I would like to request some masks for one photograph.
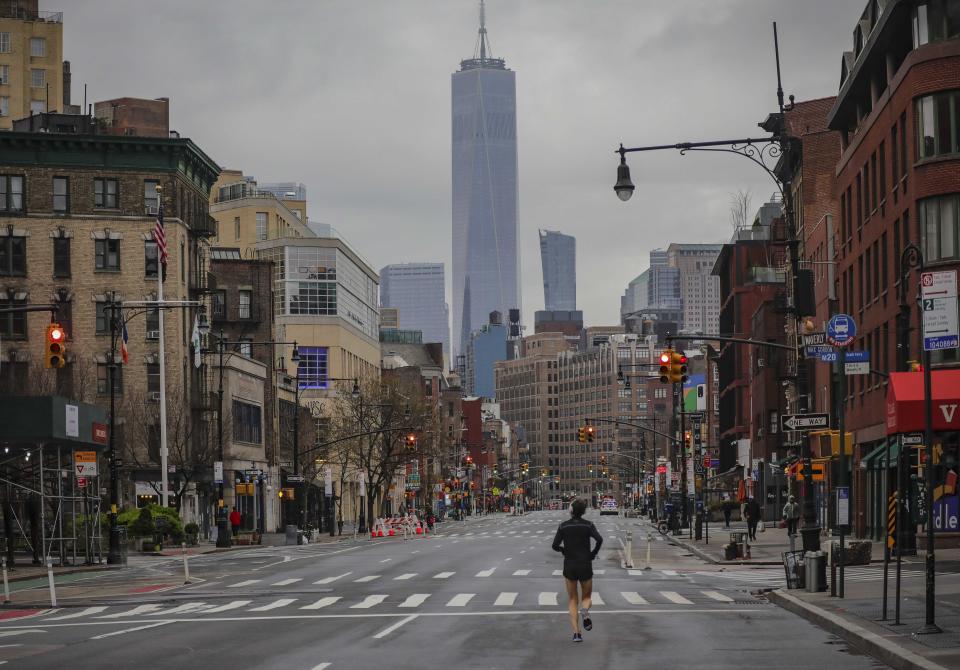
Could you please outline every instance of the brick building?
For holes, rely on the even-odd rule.
[[[93,106],[93,113],[100,125],[102,134],[150,137],[168,137],[170,133],[169,122],[169,98],[146,99],[127,97],[95,102]]]
[[[908,357],[919,360],[922,349],[918,313],[913,304],[919,275],[911,270],[906,287],[901,286],[900,256],[908,242],[920,245],[928,269],[944,270],[960,268],[960,186],[960,137],[957,133],[960,97],[960,23],[957,0],[893,0],[885,3],[869,2],[854,30],[853,50],[842,55],[840,89],[828,117],[829,127],[842,133],[842,153],[835,170],[839,197],[839,225],[836,235],[839,310],[853,316],[858,326],[856,347],[871,351],[871,366],[882,371],[905,370]],[[848,386],[845,404],[847,426],[854,434],[854,465],[873,471],[878,464],[875,454],[886,438],[885,411],[890,392],[887,379],[879,375],[857,375]],[[874,534],[883,526],[882,475],[862,484],[868,489],[856,519],[861,529]],[[945,452],[936,477],[940,478],[960,460],[957,432],[937,436]],[[911,312],[909,343],[902,342],[897,330],[898,290],[905,287]],[[958,366],[958,349],[932,352],[934,394],[938,393],[936,369]]]
[[[159,197],[157,187],[162,186],[169,259],[163,297],[174,302],[201,299],[207,286],[207,241],[216,228],[207,211],[207,194],[220,168],[189,139],[151,139],[42,133],[0,132],[0,305],[7,307],[53,303],[68,335],[67,367],[59,370],[44,370],[41,360],[45,330],[50,318],[48,313],[6,314],[0,320],[4,359],[0,372],[0,387],[8,394],[56,393],[108,406],[111,341],[108,301],[111,296],[123,302],[156,300],[159,266],[153,234]],[[155,410],[159,393],[158,337],[159,317],[155,308],[124,309],[130,361],[118,369],[118,443],[124,456],[123,491],[127,501],[159,480],[159,451]],[[187,507],[185,515],[197,512],[194,490],[203,470],[209,478],[209,463],[199,464],[194,458],[204,439],[191,420],[191,333],[195,309],[168,309],[164,312],[170,464],[178,468],[172,488]]]
[[[6,0],[0,3],[0,130],[11,130],[13,120],[49,111],[64,112],[64,104],[69,104],[69,62],[63,62],[63,12],[39,11],[39,0]]]

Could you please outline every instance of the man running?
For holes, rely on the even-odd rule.
[[[564,555],[563,574],[569,600],[568,605],[570,619],[573,630],[573,642],[582,642],[580,627],[580,615],[584,631],[592,630],[592,621],[589,615],[592,592],[592,562],[598,554],[603,540],[593,523],[582,518],[586,510],[587,504],[583,499],[575,499],[570,508],[571,518],[561,523],[553,541],[552,548]],[[590,545],[591,536],[597,542],[591,552]],[[580,586],[580,593],[578,598],[578,582]]]

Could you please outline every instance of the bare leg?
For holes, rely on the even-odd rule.
[[[582,595],[581,602],[581,608],[585,610],[589,610],[592,604],[592,579],[581,582],[580,583]]]
[[[565,584],[568,597],[568,609],[570,621],[575,634],[581,632],[578,611],[578,599],[577,582],[569,579],[565,579]]]

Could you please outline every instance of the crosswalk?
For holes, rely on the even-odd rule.
[[[415,610],[430,606],[455,611],[468,609],[481,610],[516,608],[529,609],[566,608],[566,594],[556,591],[504,591],[496,594],[479,595],[472,592],[437,594],[423,592],[404,594],[374,594],[347,596],[326,595],[318,599],[298,598],[237,599],[224,602],[191,601],[182,603],[102,606],[87,607],[73,611],[66,609],[50,609],[37,614],[30,619],[54,622],[66,621],[75,622],[104,620],[127,621],[133,619],[160,620],[171,618],[201,619],[206,616],[251,614],[258,615],[269,613],[285,616],[298,611],[327,613],[338,611],[381,611],[385,609]],[[601,594],[595,591],[592,598],[594,609],[656,606],[660,607],[721,606],[735,603],[734,598],[717,590],[701,590],[689,589],[684,591],[670,590],[645,592],[642,596],[638,591],[612,591]]]
[[[778,588],[786,585],[785,571],[781,568],[759,568],[757,569],[721,572],[717,571],[696,571],[694,575],[722,579],[759,586]],[[883,577],[882,565],[874,564],[870,566],[854,566],[846,567],[844,571],[844,580],[848,582],[875,582],[882,581]],[[920,577],[924,575],[923,570],[902,570],[902,576],[907,579]],[[888,579],[894,579],[895,571],[891,566]]]

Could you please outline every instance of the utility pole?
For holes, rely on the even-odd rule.
[[[119,323],[117,317],[117,306],[115,293],[111,292],[109,305],[111,342],[109,369],[109,378],[110,404],[108,436],[109,443],[110,489],[110,533],[107,560],[108,564],[122,564],[122,558],[120,542],[120,529],[117,523],[120,501],[119,463],[117,451],[115,434],[116,430],[116,367],[117,345]]]

